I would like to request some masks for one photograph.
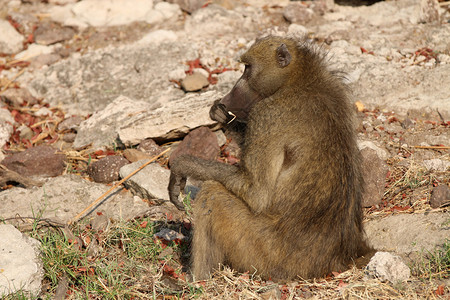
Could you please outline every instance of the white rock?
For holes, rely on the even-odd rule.
[[[146,14],[145,21],[150,24],[154,24],[161,23],[163,20],[164,22],[164,16],[162,12],[157,10],[151,10]]]
[[[90,118],[81,123],[76,137],[74,143],[74,148],[79,148],[84,147],[92,143],[92,148],[97,149],[106,146],[110,146],[117,142],[117,131],[130,117],[130,115],[139,115],[140,111],[145,111],[149,108],[149,104],[143,101],[134,100],[124,96],[119,96],[102,110],[93,114]]]
[[[415,61],[417,62],[421,62],[426,60],[426,57],[422,55],[418,55],[420,56],[416,57]]]
[[[370,277],[375,277],[383,281],[389,281],[394,284],[397,283],[402,282],[410,278],[411,274],[409,267],[405,264],[399,256],[392,254],[388,252],[377,252],[371,259],[369,263],[366,268],[366,274]]]
[[[38,241],[23,234],[12,225],[0,224],[0,235],[2,239],[0,250],[0,267],[1,271],[0,282],[0,297],[13,293],[20,290],[25,293],[30,293],[34,299],[40,293],[43,276],[42,262],[39,257],[39,248],[40,246]]]
[[[16,59],[27,60],[28,60],[34,57],[44,54],[49,54],[53,52],[53,46],[48,46],[36,44],[33,44],[29,45],[28,49],[23,51],[19,53],[15,56]]]
[[[35,115],[38,116],[50,116],[52,115],[52,111],[48,108],[46,107],[42,107],[37,111],[36,110]]]
[[[200,68],[195,68],[194,70],[193,68],[193,73],[195,74],[197,74],[195,73],[200,74],[207,78],[209,77],[209,75],[208,71],[204,70],[206,69]]]
[[[209,125],[214,123],[209,116],[209,111],[211,106],[216,99],[223,97],[223,94],[216,91],[208,91],[203,93],[187,93],[184,97],[175,99],[173,98],[167,100],[162,107],[155,109],[146,111],[141,114],[137,114],[130,117],[126,116],[127,120],[122,123],[118,132],[120,140],[126,145],[135,145],[145,138],[154,137],[160,137],[169,138],[175,136],[179,137],[185,135],[189,130],[202,125]]]
[[[427,62],[423,64],[424,67],[431,68],[435,66],[435,63],[431,61]]]
[[[50,219],[62,223],[66,223],[83,210],[99,197],[111,188],[101,183],[92,182],[73,174],[68,174],[47,179],[44,186],[25,189],[19,187],[15,187],[5,190],[0,193],[0,215],[4,218],[11,218],[16,215],[25,216],[32,216],[38,212],[42,212],[41,218]],[[106,199],[87,213],[88,217],[94,216],[98,212],[103,212],[111,218],[115,220],[128,220],[137,216],[141,216],[150,209],[147,202],[139,201],[128,191],[126,191],[121,188],[117,188],[108,195]],[[3,246],[3,240],[0,248]]]
[[[382,159],[382,160],[386,160],[388,158],[388,154],[387,151],[381,148],[376,145],[371,141],[360,141],[359,139],[358,143],[358,147],[361,151],[362,150],[366,148],[369,148],[376,151],[378,157]]]
[[[3,148],[3,147],[10,138],[12,133],[13,133],[13,124],[15,124],[15,121],[11,114],[7,109],[1,108],[0,109],[0,149]]]
[[[179,68],[174,70],[169,73],[169,80],[174,80],[178,81],[184,79],[186,76],[185,70],[183,68]]]
[[[77,19],[91,26],[109,26],[129,24],[135,21],[144,21],[148,12],[152,10],[153,4],[153,0],[134,0],[131,6],[128,0],[84,0],[74,4],[71,10]]]
[[[447,171],[448,168],[450,168],[450,161],[447,161],[439,159],[432,159],[428,160],[424,160],[423,163],[425,167],[429,170],[433,170],[441,172],[443,172]]]
[[[195,38],[198,36],[204,38],[208,37],[213,38],[230,33],[235,33],[238,27],[246,28],[246,24],[243,23],[244,19],[243,15],[235,12],[231,10],[227,10],[220,6],[213,4],[198,10],[193,13],[190,18],[187,19],[185,23],[185,31],[189,36],[191,38]],[[250,18],[245,19],[251,22]]]
[[[145,199],[168,199],[167,185],[169,181],[170,171],[161,167],[158,163],[153,163],[148,165],[130,178],[124,183],[127,187],[133,191],[133,193]],[[133,171],[137,169],[144,164],[147,160],[142,160],[123,166],[120,170],[120,176],[123,178],[129,175]]]
[[[18,52],[23,48],[23,43],[24,37],[16,31],[12,25],[7,21],[0,19],[0,53],[12,54]]]
[[[237,41],[238,45],[245,45],[247,44],[247,40],[245,38],[240,37]]]
[[[137,42],[140,44],[153,44],[158,45],[165,42],[173,42],[177,40],[178,38],[177,34],[175,32],[168,30],[157,30],[152,32],[151,32],[143,37],[142,39]]]
[[[88,25],[87,23],[78,19],[72,11],[74,4],[66,4],[68,5],[60,6],[53,6],[49,9],[48,14],[49,14],[51,19],[67,26],[71,26],[78,27],[82,29],[87,27]]]
[[[287,36],[290,37],[297,38],[301,38],[305,37],[308,33],[308,32],[307,28],[303,26],[298,24],[292,23],[288,28]]]
[[[154,6],[154,10],[161,12],[165,20],[166,19],[172,18],[181,14],[181,12],[180,8],[178,4],[174,4],[166,2],[159,2]]]
[[[21,7],[20,6],[22,1],[18,0],[12,0],[8,1],[8,7],[15,8]]]
[[[446,63],[450,63],[450,55],[442,54],[443,53],[439,54],[438,53],[437,58],[438,60],[441,64]]]

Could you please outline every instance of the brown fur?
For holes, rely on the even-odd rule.
[[[273,279],[312,278],[347,269],[349,264],[368,250],[363,238],[361,198],[363,182],[360,169],[360,158],[352,125],[353,113],[347,90],[340,77],[329,71],[324,63],[324,57],[309,44],[279,37],[269,37],[257,41],[241,58],[242,62],[249,66],[231,92],[221,100],[223,112],[231,111],[247,124],[241,161],[239,167],[187,156],[175,160],[171,167],[172,172],[169,192],[172,202],[179,204],[176,198],[188,175],[205,181],[194,203],[194,235],[192,247],[192,267],[195,279],[206,279],[219,264],[228,264],[238,271],[256,271],[264,277]]]

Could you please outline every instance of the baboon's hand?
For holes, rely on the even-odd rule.
[[[185,209],[183,203],[178,199],[179,197],[180,192],[185,190],[184,189],[186,184],[186,177],[181,176],[177,175],[173,172],[171,172],[169,182],[168,188],[169,196],[170,201],[180,210],[184,211]]]
[[[226,109],[225,105],[224,105],[220,103],[220,99],[219,99],[215,101],[210,110],[210,118],[222,124],[226,124],[232,120],[232,116],[230,115]]]

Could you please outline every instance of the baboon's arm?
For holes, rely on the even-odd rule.
[[[272,155],[272,159],[265,162],[250,160],[248,162],[242,161],[240,167],[230,165],[216,161],[212,161],[186,155],[182,156],[175,160],[171,166],[171,175],[168,188],[170,200],[174,204],[180,209],[184,209],[184,207],[178,199],[179,193],[184,190],[187,176],[203,181],[210,180],[216,181],[224,185],[227,189],[245,202],[253,212],[258,213],[264,211],[273,201],[278,179],[281,173],[281,167],[283,163],[284,157],[282,150],[284,146],[279,144],[272,144],[265,148],[259,150],[261,155],[259,156],[264,158]],[[270,153],[270,149],[276,153],[275,155]],[[250,157],[255,156],[250,153]]]
[[[184,188],[187,176],[203,181],[210,180],[216,181],[220,183],[237,196],[245,200],[246,196],[242,195],[243,191],[248,190],[248,178],[238,167],[215,161],[211,161],[191,156],[184,155],[175,160],[171,166],[171,173],[168,190],[170,199],[179,209],[183,209],[183,206],[178,199],[179,194]]]

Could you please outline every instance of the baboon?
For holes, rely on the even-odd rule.
[[[221,264],[226,264],[238,271],[255,271],[264,278],[279,280],[320,277],[335,271],[342,271],[347,269],[352,260],[364,254],[368,249],[363,236],[361,198],[363,183],[360,168],[360,158],[353,125],[353,109],[349,100],[348,91],[340,76],[327,68],[324,55],[307,41],[297,41],[293,39],[270,36],[256,41],[240,59],[246,69],[229,94],[213,105],[210,114],[215,120],[224,123],[238,121],[246,123],[246,127],[241,160],[239,166],[232,166],[216,161],[207,161],[196,157],[182,156],[172,163],[169,187],[170,200],[181,209],[182,205],[178,198],[180,190],[184,188],[186,177],[191,176],[204,182],[194,204],[194,231],[192,245],[192,272],[197,280],[205,279]]]

